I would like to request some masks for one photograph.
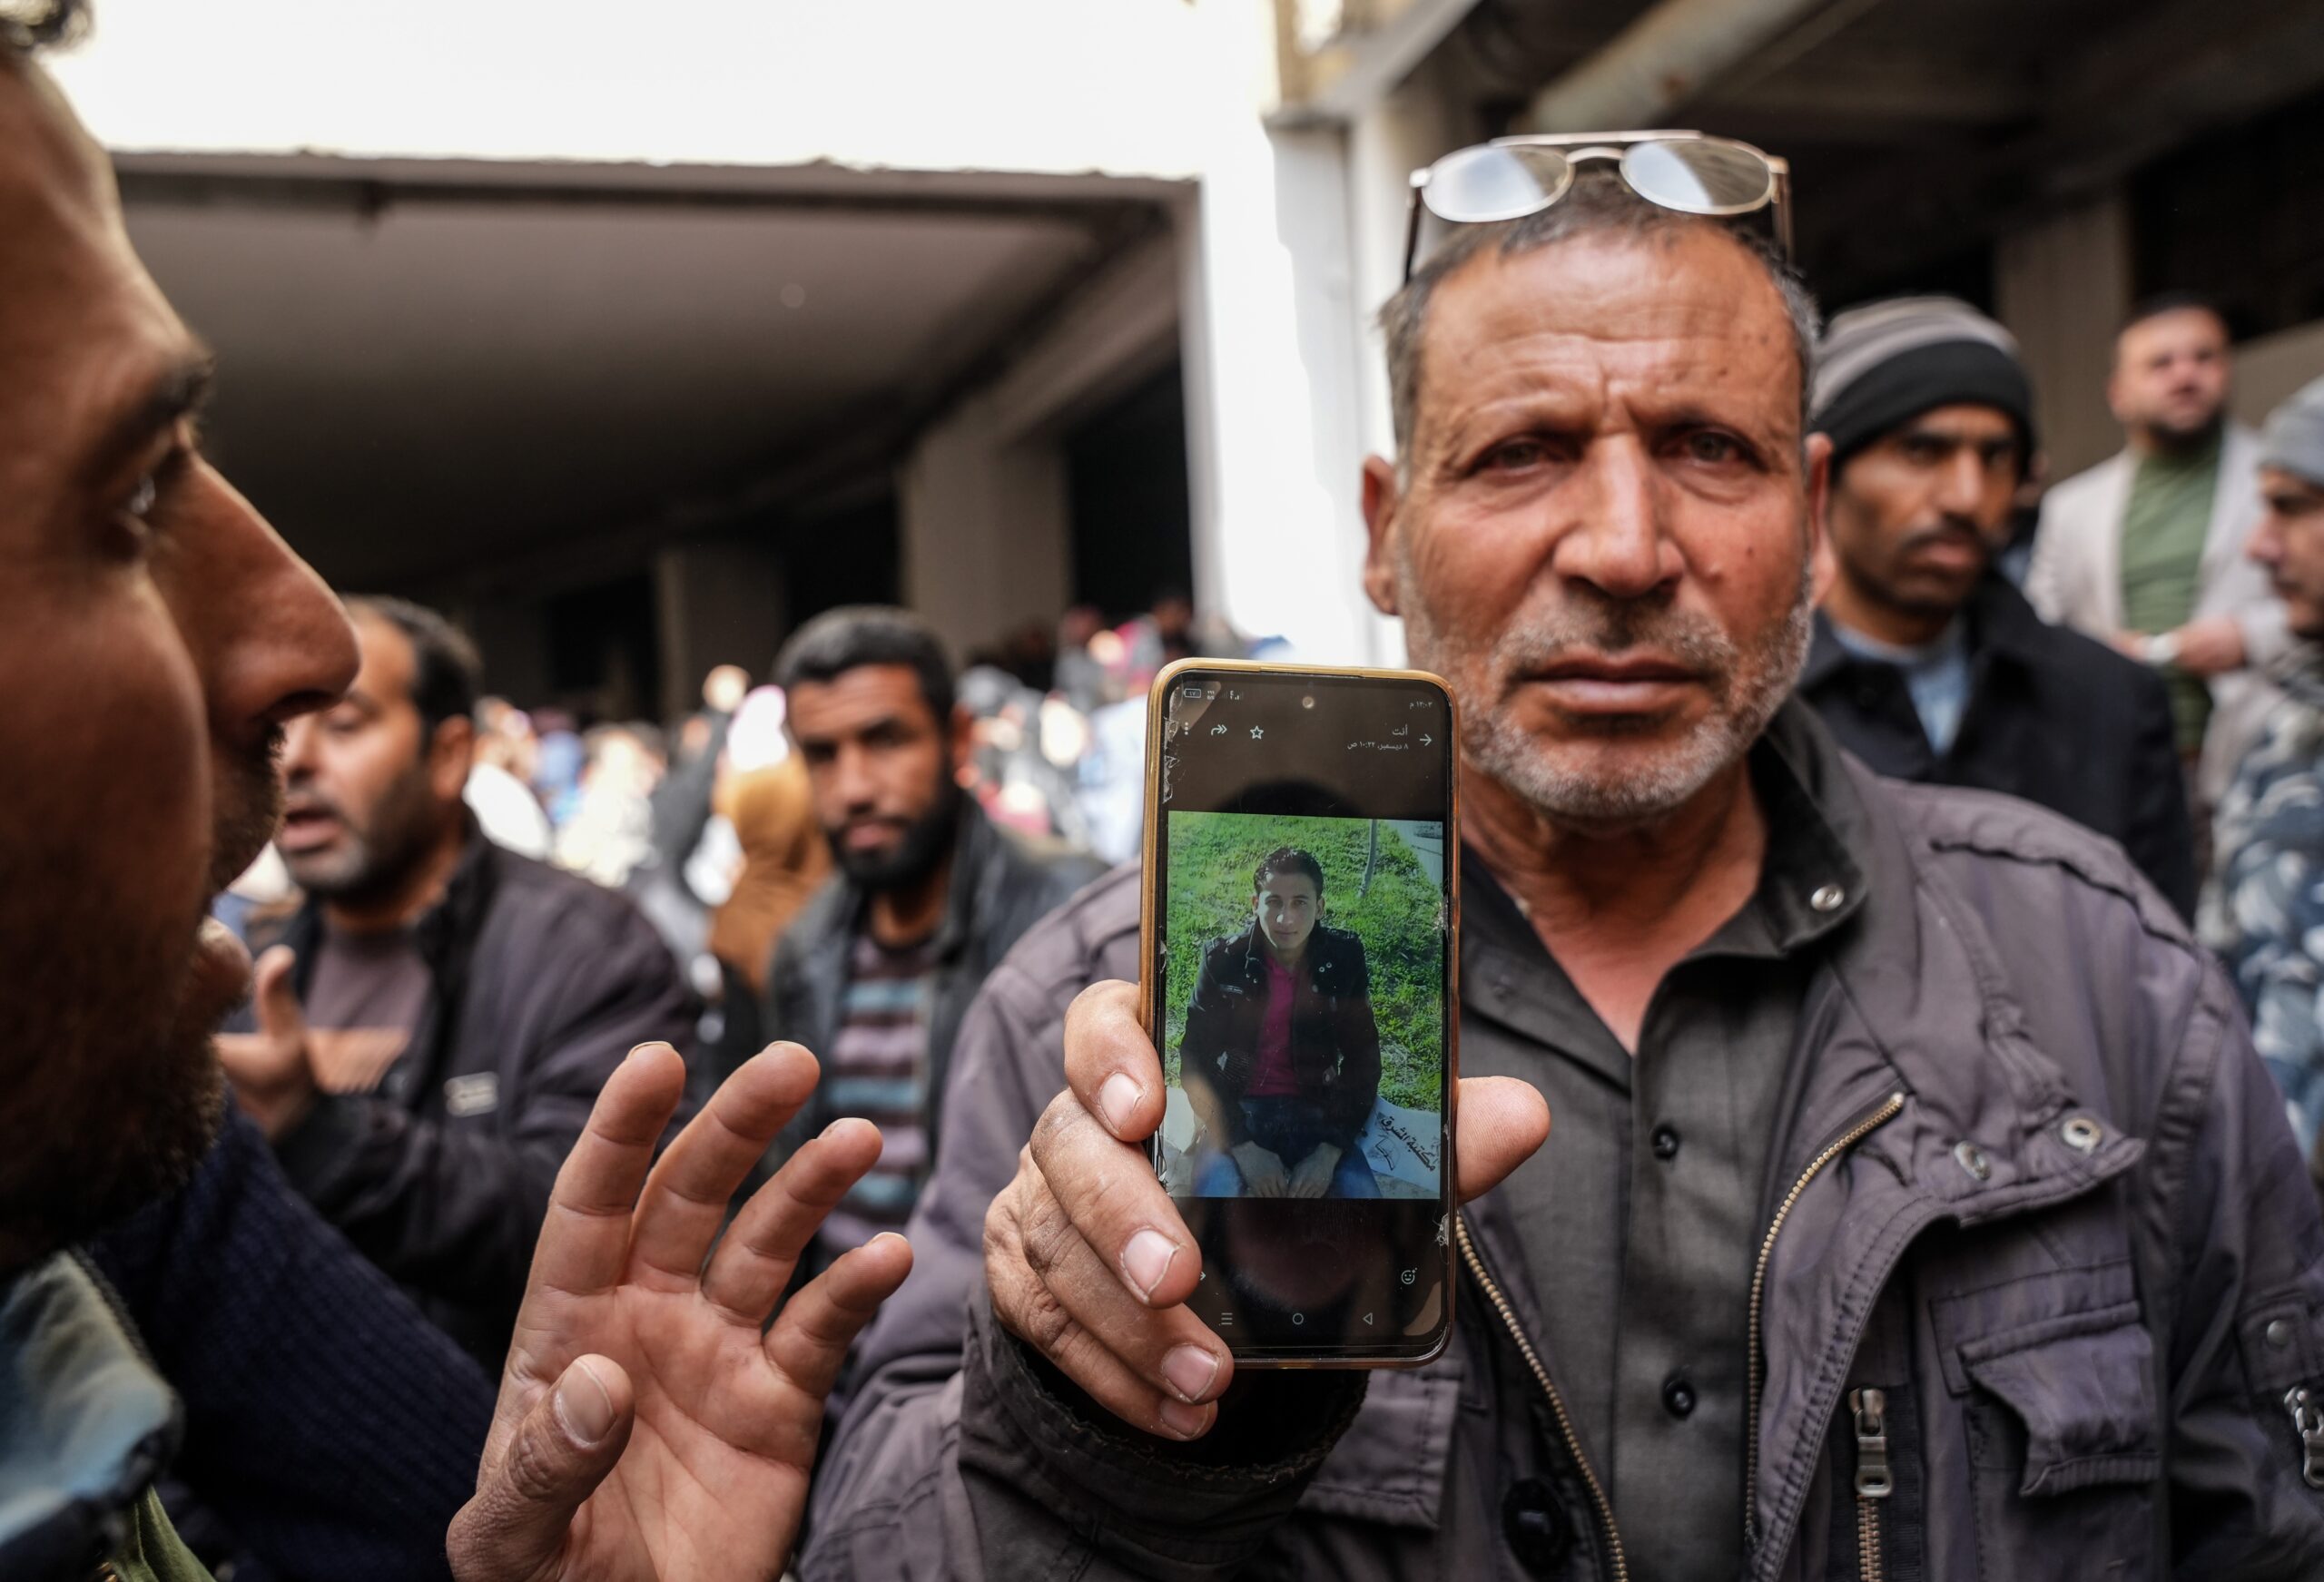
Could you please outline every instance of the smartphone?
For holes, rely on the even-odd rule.
[[[1188,1305],[1228,1343],[1240,1366],[1417,1366],[1441,1352],[1452,1326],[1458,866],[1454,703],[1443,681],[1420,672],[1340,670],[1200,660],[1173,663],[1157,677],[1148,708],[1141,981],[1144,1020],[1164,1063],[1168,1105],[1150,1146],[1152,1164],[1202,1250],[1203,1275]]]

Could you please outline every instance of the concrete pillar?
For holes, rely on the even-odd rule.
[[[2064,211],[2003,237],[1996,250],[1995,284],[1998,316],[2018,339],[2035,388],[2037,418],[2053,482],[2069,477],[2115,452],[2123,441],[2103,398],[2116,331],[2132,300],[2127,209],[2119,193]]]
[[[701,684],[710,670],[722,663],[740,664],[756,679],[764,679],[784,634],[784,587],[780,559],[768,546],[745,536],[684,539],[658,548],[653,563],[661,680],[660,710],[664,720],[675,722],[701,706]]]
[[[1184,341],[1196,600],[1253,636],[1286,636],[1303,657],[1326,663],[1378,663],[1391,656],[1357,580],[1363,548],[1359,471],[1364,450],[1356,310],[1349,266],[1344,137],[1337,129],[1271,131],[1256,119],[1219,133],[1205,169],[1199,202],[1187,233]]]
[[[1053,442],[1009,437],[987,397],[978,397],[955,410],[921,437],[901,470],[900,493],[903,601],[931,623],[952,649],[955,660],[1029,620],[1052,626],[1066,608],[1070,588],[1068,488],[1062,453]]]

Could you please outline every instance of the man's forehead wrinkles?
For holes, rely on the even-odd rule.
[[[1690,412],[1719,414],[1724,421],[1788,426],[1796,423],[1796,402],[1768,379],[1764,370],[1738,368],[1731,346],[1675,346],[1638,357],[1480,355],[1453,368],[1436,391],[1447,428],[1538,410],[1569,409],[1574,416],[1623,414],[1659,422]]]

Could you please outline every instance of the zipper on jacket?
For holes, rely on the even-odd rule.
[[[1547,1400],[1568,1449],[1587,1487],[1602,1527],[1616,1582],[1629,1582],[1627,1559],[1608,1496],[1584,1453],[1565,1405],[1536,1349],[1523,1331],[1508,1299],[1488,1272],[1466,1227],[1464,1217],[1455,1214],[1455,1233],[1462,1256],[1499,1315]]]
[[[1748,1316],[1747,1442],[1744,1520],[1747,1554],[1756,1548],[1756,1495],[1760,1399],[1764,1381],[1761,1357],[1763,1303],[1768,1267],[1778,1236],[1792,1209],[1813,1180],[1824,1168],[1874,1130],[1899,1114],[1905,1105],[1904,1093],[1892,1093],[1878,1107],[1848,1128],[1811,1160],[1777,1207],[1759,1252],[1750,1292]]]
[[[1859,1573],[1862,1582],[1882,1582],[1884,1575],[1880,1505],[1894,1490],[1886,1429],[1885,1390],[1866,1387],[1850,1392],[1849,1404],[1854,1417],[1857,1452],[1854,1486],[1857,1500],[1859,1558]]]
[[[2324,1399],[2306,1385],[2294,1385],[2282,1399],[2303,1445],[2302,1479],[2311,1489],[2324,1489]]]

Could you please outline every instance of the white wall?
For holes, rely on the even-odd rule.
[[[54,68],[94,132],[112,148],[788,165],[826,161],[862,166],[1187,175],[1186,90],[1203,76],[1197,13],[1182,0],[490,0],[443,8],[398,0],[103,0],[93,39]]]

